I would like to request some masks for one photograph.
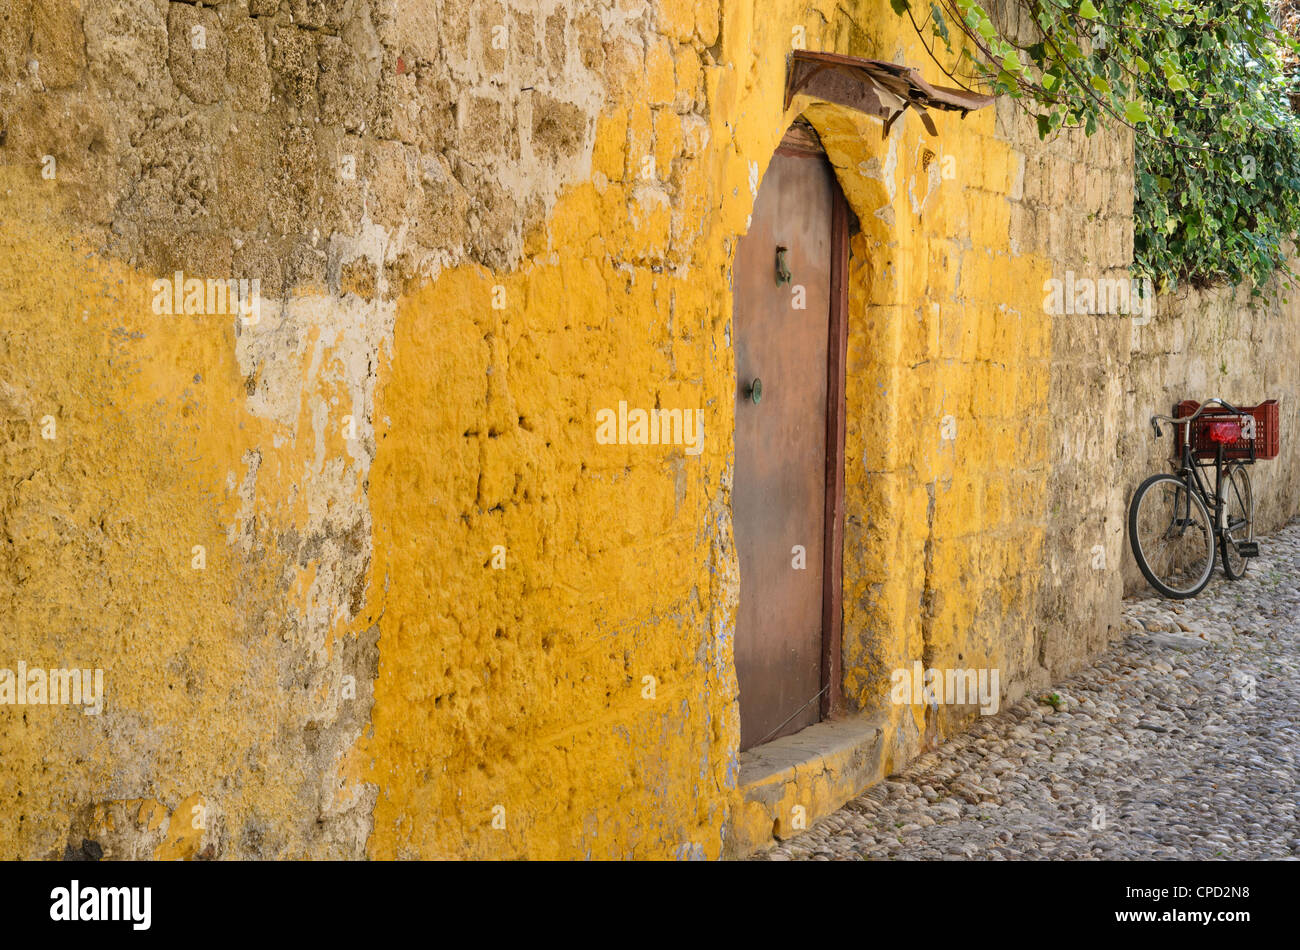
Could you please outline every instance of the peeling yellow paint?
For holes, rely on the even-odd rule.
[[[154,852],[154,859],[161,860],[192,859],[198,854],[206,828],[206,803],[202,795],[196,793],[183,800],[170,817],[166,838]]]

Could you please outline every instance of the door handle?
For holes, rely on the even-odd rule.
[[[788,248],[784,246],[777,246],[775,266],[776,274],[776,283],[778,287],[784,284],[790,284],[792,280],[792,275],[786,260],[786,255]]]
[[[744,397],[750,400],[756,405],[760,403],[763,393],[763,386],[760,378],[755,377],[750,383],[746,385],[743,391]]]

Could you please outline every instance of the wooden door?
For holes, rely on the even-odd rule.
[[[843,349],[843,294],[846,211],[831,169],[821,152],[788,136],[768,167],[759,191],[748,232],[738,246],[733,275],[737,378],[733,518],[740,569],[740,601],[736,637],[742,750],[816,723],[831,707],[830,685],[838,675],[838,665]]]

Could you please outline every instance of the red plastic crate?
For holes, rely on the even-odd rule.
[[[1228,459],[1273,459],[1280,453],[1279,405],[1277,400],[1268,400],[1252,407],[1240,407],[1241,413],[1253,416],[1255,420],[1255,434],[1253,439],[1244,439],[1224,446],[1224,457]],[[1191,424],[1192,451],[1198,459],[1215,458],[1218,445],[1209,438],[1209,426],[1216,422],[1235,420],[1240,415],[1216,405],[1209,408]],[[1196,412],[1201,404],[1192,400],[1184,400],[1175,407],[1173,415],[1178,418],[1184,418]],[[1182,454],[1183,426],[1179,423],[1175,428],[1175,453]]]

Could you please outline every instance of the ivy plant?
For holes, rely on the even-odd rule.
[[[1267,0],[1001,0],[890,0],[897,13],[911,20],[939,65],[953,81],[1014,98],[1035,117],[1042,138],[1079,126],[1090,136],[1106,123],[1130,126],[1135,133],[1135,276],[1151,278],[1166,289],[1186,280],[1199,286],[1252,280],[1256,290],[1277,273],[1288,275],[1290,241],[1300,228],[1300,125],[1289,98],[1298,44],[1276,25]]]

